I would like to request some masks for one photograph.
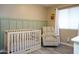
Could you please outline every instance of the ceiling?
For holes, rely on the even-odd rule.
[[[56,8],[66,6],[71,5],[73,4],[39,4],[44,7],[49,7],[47,8],[51,7]]]
[[[41,6],[48,7],[55,7],[59,5],[60,4],[41,4]]]

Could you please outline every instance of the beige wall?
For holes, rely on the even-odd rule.
[[[52,19],[51,21],[51,14],[55,14],[56,12],[55,8],[49,8],[48,11],[48,25],[51,26],[55,27],[55,19]]]
[[[31,4],[28,4],[24,5],[0,5],[0,16],[8,17],[15,18],[22,18],[26,19],[39,20],[47,20],[47,15],[48,11],[47,8],[43,7],[39,5],[31,5],[33,4],[29,5]]]

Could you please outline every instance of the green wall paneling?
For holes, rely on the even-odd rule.
[[[10,19],[12,20],[9,20],[9,29],[16,29],[16,20],[12,19],[14,20]]]
[[[26,24],[27,28],[25,29],[30,29],[30,24],[29,26],[30,22],[27,20],[26,19]]]
[[[4,42],[3,35],[5,30],[12,29],[40,29],[44,26],[48,26],[46,25],[47,23],[47,21],[35,20],[24,19],[20,19],[8,18],[0,18],[0,49],[4,48],[3,47],[3,40]]]
[[[8,19],[3,18],[2,17],[0,21],[1,23],[1,31],[8,30],[9,28]]]
[[[0,31],[4,31],[9,29],[9,26],[5,25],[7,26],[1,26],[1,30]]]
[[[23,21],[23,28],[26,29],[40,29],[44,26],[46,26],[46,22],[42,21],[34,20],[27,20]],[[44,23],[44,24],[43,25],[43,23]]]
[[[36,24],[37,26],[36,21],[32,21],[31,27],[32,29],[36,29]]]
[[[8,25],[8,19],[6,18],[0,18],[0,50],[3,49],[4,45],[3,47],[4,41],[4,31],[9,29],[9,25],[8,27],[9,23]]]
[[[1,49],[1,17],[0,19],[0,51]]]
[[[27,20],[23,20],[23,29],[28,29],[29,27],[28,26],[29,24]]]
[[[43,22],[44,24],[44,21],[40,21],[39,24],[41,24],[37,26],[40,28],[37,29],[41,29],[44,25]]]
[[[32,26],[33,26],[32,21],[33,20],[27,20],[27,24],[26,24],[28,29],[33,29]]]
[[[39,28],[37,29],[41,29],[44,25],[43,26],[43,21],[39,21],[38,24],[38,26],[35,26]],[[41,27],[41,25],[42,25],[42,26]]]
[[[8,27],[9,23],[8,25],[8,19],[4,19],[4,18],[0,20],[1,24],[1,26],[9,28]]]
[[[35,21],[35,27],[36,29],[40,29],[39,25],[41,24],[39,22],[41,21]]]
[[[47,21],[43,21],[41,26],[47,26]]]
[[[23,22],[23,29],[26,29],[26,23],[24,19]]]
[[[35,21],[35,27],[36,29],[40,29],[44,26],[46,25],[44,23],[43,25],[44,21]]]
[[[36,26],[37,25],[38,25],[35,20],[34,21],[30,21],[31,24],[30,25],[32,29],[37,29]]]
[[[0,51],[1,49],[1,45],[2,47],[1,40],[2,40],[1,37],[1,30],[0,33]]]
[[[4,31],[0,32],[0,49],[3,49],[4,45],[4,32],[2,32]]]
[[[18,29],[22,29],[23,25],[22,21],[23,22],[22,20],[17,20],[16,23],[16,28]]]
[[[29,25],[29,29],[34,29],[34,25],[33,22],[35,22],[31,20],[27,21],[30,23],[28,23]]]
[[[4,31],[9,29],[8,19],[2,18],[0,18],[0,50],[3,49],[4,39]]]
[[[31,29],[32,26],[31,25],[32,22],[30,20],[26,20],[27,24],[25,25],[27,25],[27,29]]]

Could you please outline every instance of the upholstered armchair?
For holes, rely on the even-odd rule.
[[[42,39],[43,42],[43,46],[58,46],[60,43],[59,35],[56,35],[53,27],[51,26],[46,26],[48,27],[43,27],[42,32],[43,30],[42,37],[43,41]]]

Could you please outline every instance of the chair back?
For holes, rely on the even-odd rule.
[[[47,27],[43,27],[43,33],[54,32],[55,31],[53,26],[45,26]]]

